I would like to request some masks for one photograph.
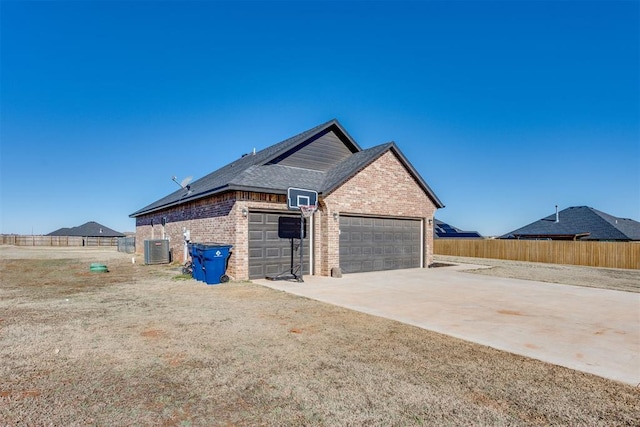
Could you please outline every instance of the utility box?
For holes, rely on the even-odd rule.
[[[169,240],[164,239],[158,240],[144,240],[144,254],[145,264],[163,264],[170,263],[171,259],[170,255]]]

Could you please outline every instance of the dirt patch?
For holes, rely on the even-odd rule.
[[[437,262],[451,264],[459,263],[488,266],[492,267],[465,271],[469,273],[500,277],[521,279],[588,287],[616,290],[640,293],[640,270],[620,269],[613,269],[590,267],[566,265],[535,263],[516,261],[436,255],[434,258]]]
[[[639,425],[640,390],[616,382],[488,348],[399,323],[302,298],[246,282],[207,286],[195,281],[172,280],[179,272],[177,266],[147,266],[131,263],[130,256],[114,256],[107,261],[110,272],[94,276],[79,275],[98,254],[94,252],[69,258],[18,256],[3,258],[0,250],[0,312],[2,316],[0,340],[0,419],[11,425],[187,425],[198,426],[249,425],[588,425]]]

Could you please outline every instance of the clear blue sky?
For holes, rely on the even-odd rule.
[[[134,231],[136,222],[127,215],[177,189],[171,176],[199,178],[254,149],[261,149],[336,117],[364,149],[393,139],[446,206],[435,216],[457,227],[489,235],[502,234],[553,213],[555,208],[586,205],[614,215],[640,220],[640,3],[636,1],[536,1],[292,2],[48,1],[26,2],[1,1],[1,29],[1,200],[0,233],[42,234],[94,220],[119,231]]]

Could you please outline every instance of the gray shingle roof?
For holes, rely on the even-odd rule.
[[[619,218],[586,206],[566,208],[558,213],[559,220],[557,223],[555,213],[504,235],[500,238],[519,238],[553,236],[577,236],[582,240],[604,240],[619,241],[640,240],[640,222],[625,218]]]
[[[324,179],[325,173],[321,171],[278,165],[256,165],[249,168],[243,173],[230,182],[235,187],[244,187],[256,189],[263,189],[266,191],[286,192],[289,187],[298,187],[321,192],[321,184]]]
[[[129,216],[134,217],[168,207],[226,191],[234,190],[264,192],[279,194],[286,194],[288,187],[294,187],[315,190],[324,195],[328,194],[387,151],[392,150],[415,177],[425,192],[431,196],[438,207],[444,206],[393,142],[362,150],[341,126],[338,121],[334,119],[253,154],[246,155],[190,184],[188,190],[180,189],[135,212]],[[327,172],[281,165],[271,163],[294,150],[300,145],[330,128],[338,134],[353,153],[345,160],[337,164]]]
[[[111,229],[96,222],[91,221],[79,226],[70,228],[62,228],[48,234],[48,236],[68,236],[91,237],[124,237],[124,234]]]
[[[454,227],[444,222],[434,218],[434,237],[437,238],[482,238],[482,235],[476,231],[464,231],[456,227]]]

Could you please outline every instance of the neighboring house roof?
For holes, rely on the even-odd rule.
[[[387,143],[363,150],[349,135],[337,120],[333,119],[325,123],[257,152],[243,156],[235,161],[193,182],[185,189],[178,190],[131,214],[130,217],[134,217],[224,192],[237,190],[244,191],[266,192],[276,194],[286,194],[288,187],[303,188],[316,191],[321,195],[326,196],[389,150],[393,152],[434,202],[437,208],[445,207],[402,153],[394,142]],[[333,143],[336,150],[335,157],[326,159],[317,159],[332,153],[324,152],[319,154],[313,150],[311,143],[330,134],[327,144]]]
[[[452,226],[437,219],[434,219],[434,238],[484,238],[476,231],[464,231]]]
[[[61,228],[46,235],[49,236],[69,236],[92,237],[124,237],[124,234],[118,232],[96,222],[91,221],[79,226],[70,228]]]
[[[505,239],[513,238],[530,239],[561,239],[623,241],[640,240],[640,222],[625,218],[619,218],[586,206],[578,206],[565,209],[557,213],[558,220],[556,223],[556,213],[499,237]]]

